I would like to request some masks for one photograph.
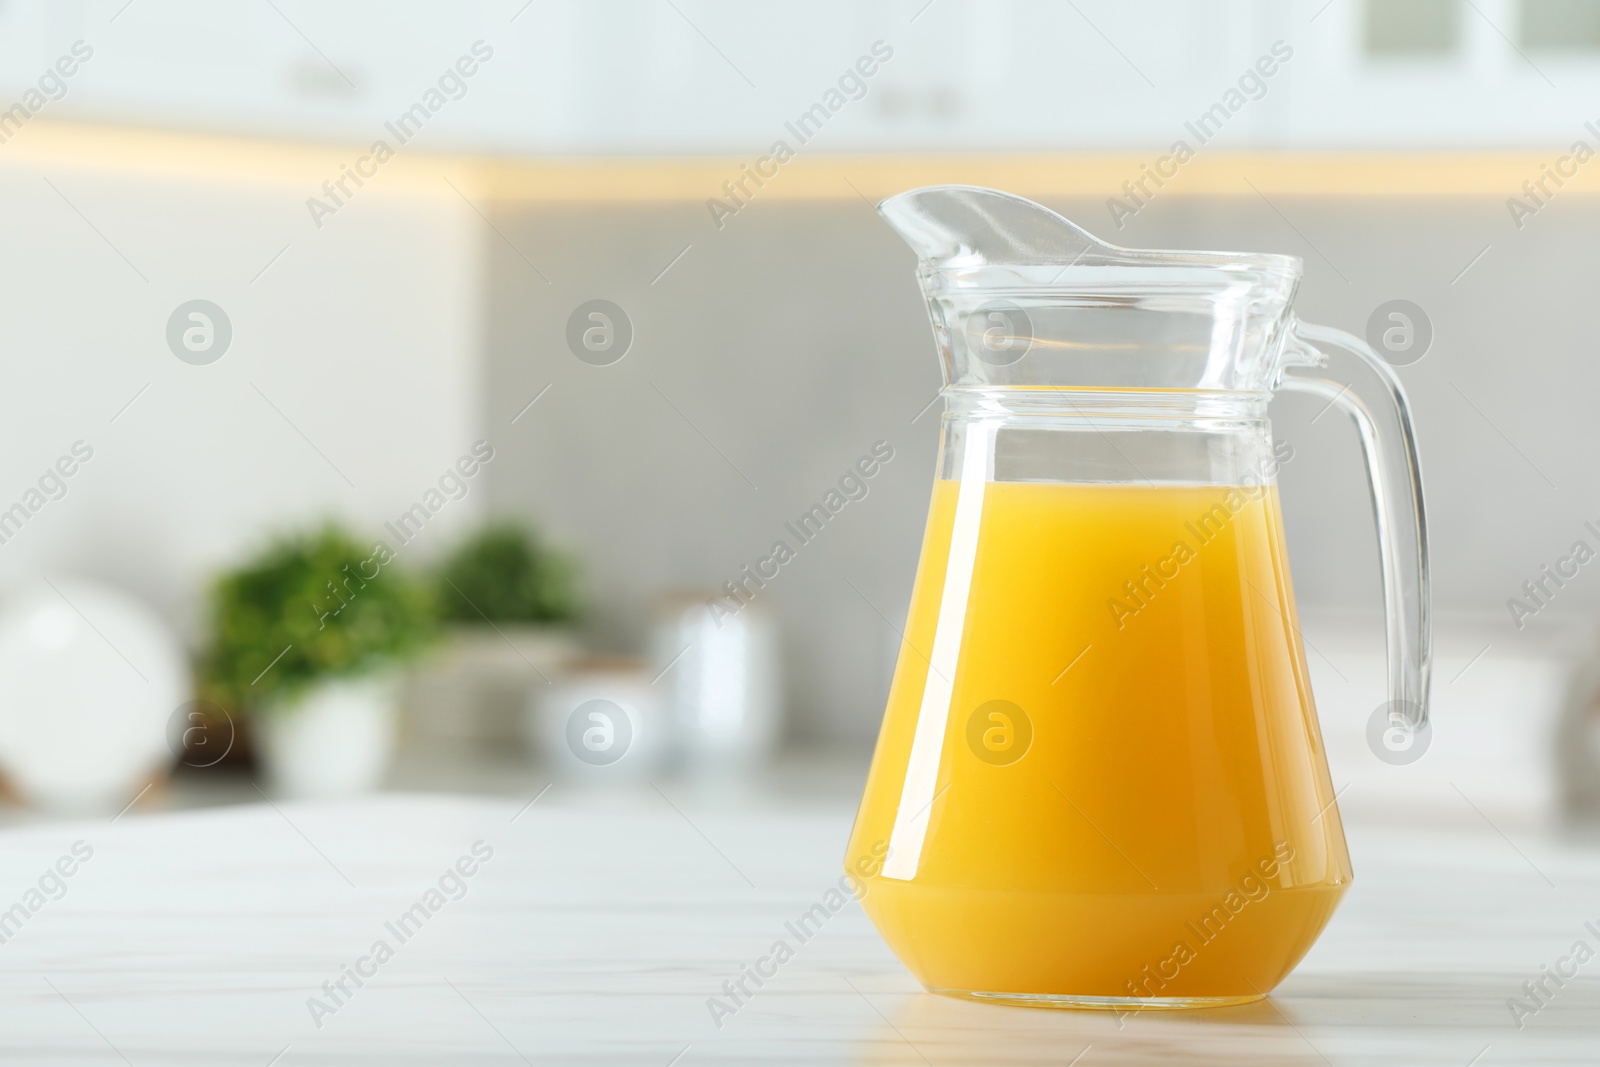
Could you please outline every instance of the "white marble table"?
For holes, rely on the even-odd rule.
[[[921,993],[851,902],[734,1016],[715,1026],[706,1002],[834,883],[851,812],[844,802],[698,796],[680,786],[598,798],[558,785],[537,800],[402,794],[338,803],[268,803],[11,827],[0,833],[0,910],[21,900],[78,840],[93,851],[48,899],[0,945],[0,1056],[5,1063],[174,1065],[445,1064],[972,1064],[1302,1064],[1507,1065],[1600,1063],[1600,958],[1590,963],[1519,1031],[1505,1003],[1581,938],[1600,948],[1584,921],[1600,926],[1600,846],[1468,822],[1422,830],[1350,820],[1357,881],[1322,942],[1269,1002],[1182,1016],[1051,1012],[965,1003]],[[480,841],[494,853],[402,942],[389,927]],[[321,991],[383,938],[394,956],[362,965],[372,975],[336,1002]],[[338,1010],[313,1019],[310,997]]]

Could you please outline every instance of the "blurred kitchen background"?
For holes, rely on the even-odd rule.
[[[454,3],[144,0],[0,0],[0,286],[5,294],[0,508],[24,507],[0,533],[0,756],[17,818],[26,810],[199,802],[372,786],[535,791],[552,775],[750,777],[856,790],[875,734],[913,578],[938,438],[938,372],[909,252],[871,210],[878,199],[923,183],[987,184],[1039,200],[1122,245],[1277,251],[1305,258],[1300,315],[1360,334],[1388,301],[1411,301],[1431,337],[1423,357],[1399,359],[1426,465],[1436,616],[1436,733],[1425,759],[1394,766],[1368,750],[1367,718],[1384,697],[1379,575],[1371,508],[1352,426],[1307,397],[1274,402],[1275,434],[1296,450],[1281,476],[1292,564],[1342,805],[1454,804],[1545,820],[1581,807],[1600,777],[1592,672],[1600,577],[1585,566],[1519,620],[1506,603],[1600,526],[1592,291],[1600,254],[1600,4],[1594,0],[834,0],[753,6],[717,0],[464,0]],[[892,453],[854,499],[712,640],[705,606],[876,447]],[[393,575],[418,594],[374,607],[371,649],[310,652],[326,612],[370,606]],[[499,566],[527,577],[493,612],[449,579]],[[250,704],[325,705],[324,723],[299,737]],[[1133,186],[1182,139],[1196,150],[1150,197]],[[385,757],[385,727],[361,708],[401,707],[396,755]],[[313,606],[304,583],[331,559],[327,593]],[[1221,101],[1227,120],[1190,128]],[[378,538],[396,557],[367,563]]]

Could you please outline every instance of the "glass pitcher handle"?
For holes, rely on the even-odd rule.
[[[1354,418],[1366,458],[1379,538],[1386,614],[1390,717],[1416,731],[1428,723],[1431,661],[1430,590],[1427,533],[1419,463],[1409,406],[1397,374],[1365,341],[1342,331],[1292,320],[1278,388],[1316,394],[1339,406]]]

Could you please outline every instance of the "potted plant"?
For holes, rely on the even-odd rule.
[[[437,623],[432,589],[396,568],[393,553],[382,542],[367,548],[331,522],[316,530],[279,538],[253,559],[218,578],[212,590],[210,643],[203,661],[203,681],[211,698],[248,716],[272,787],[288,796],[327,796],[363,791],[379,784],[393,754],[397,698],[402,666],[426,646]]]
[[[509,519],[486,525],[451,552],[437,572],[435,592],[447,630],[444,639],[413,676],[405,703],[417,734],[456,745],[504,751],[522,741],[521,718],[531,687],[544,688],[578,649],[572,626],[579,616],[576,566],[568,555],[548,548],[531,528]]]

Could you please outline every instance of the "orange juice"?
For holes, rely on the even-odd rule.
[[[1270,991],[1311,947],[1352,876],[1307,680],[1274,487],[939,481],[935,487],[916,586],[881,734],[846,860],[889,853],[865,880],[864,908],[901,961],[930,989],[973,995],[1023,995],[1034,1002],[1165,1006],[1250,1000]]]

